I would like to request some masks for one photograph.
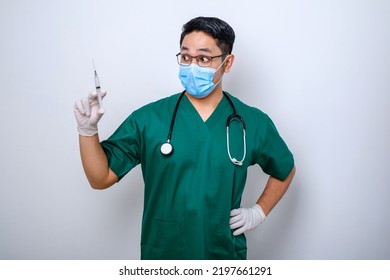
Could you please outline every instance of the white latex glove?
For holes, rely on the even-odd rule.
[[[240,208],[231,210],[230,215],[230,229],[235,230],[232,235],[239,235],[247,231],[251,230],[255,228],[263,222],[267,218],[263,211],[260,205],[256,204],[251,208]]]
[[[104,109],[100,109],[97,95],[97,91],[93,91],[86,97],[80,100],[76,101],[74,107],[74,111],[76,119],[78,125],[77,129],[79,134],[83,136],[92,136],[98,133],[98,129],[97,124],[103,115],[104,113]],[[107,93],[104,89],[101,92],[103,98]]]

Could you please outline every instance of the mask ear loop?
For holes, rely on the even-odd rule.
[[[219,67],[215,69],[214,74],[215,76],[215,74],[222,66],[226,61],[230,55],[227,55],[226,57]],[[217,83],[214,84],[214,88],[215,87],[221,82],[224,75],[225,74],[223,74]]]

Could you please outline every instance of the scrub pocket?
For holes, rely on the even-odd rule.
[[[148,226],[143,229],[143,236],[141,244],[141,259],[148,260],[162,260],[166,259],[171,260],[178,259],[182,259],[182,251],[181,232],[181,228],[179,223],[174,221],[169,221],[157,220],[153,219]]]

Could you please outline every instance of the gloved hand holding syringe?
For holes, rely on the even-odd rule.
[[[88,96],[82,99],[76,101],[74,107],[74,111],[76,119],[78,125],[77,128],[80,135],[85,136],[93,136],[98,133],[98,123],[105,112],[104,108],[103,110],[102,100],[105,96],[107,92],[101,89],[100,84],[99,78],[96,71],[94,61],[94,74],[95,90],[91,92]]]

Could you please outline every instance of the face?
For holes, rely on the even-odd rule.
[[[199,31],[195,31],[186,35],[183,39],[181,47],[181,54],[187,54],[193,57],[200,55],[215,56],[223,54],[221,50],[217,45],[215,39],[209,35],[203,32]],[[219,67],[218,71],[214,74],[213,82],[215,83],[220,80],[223,74],[229,72],[234,58],[233,54],[226,57],[219,57],[212,59],[211,67],[215,69]],[[226,58],[225,64],[221,66],[222,62]],[[195,59],[192,63],[196,63]]]

